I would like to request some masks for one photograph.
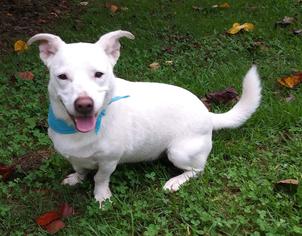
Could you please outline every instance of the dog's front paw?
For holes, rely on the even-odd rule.
[[[81,182],[84,178],[84,176],[79,174],[80,173],[74,172],[76,173],[73,173],[69,175],[63,180],[61,184],[65,185],[69,185],[71,186],[76,185],[76,184]]]
[[[164,186],[163,189],[167,191],[174,192],[178,190],[183,183],[184,181],[177,176],[178,177],[174,177],[167,181]]]
[[[112,194],[109,188],[105,188],[107,189],[97,189],[99,190],[94,192],[96,193],[94,195],[97,202],[98,200],[100,208],[102,208],[102,203],[107,199],[111,200],[110,199],[110,198],[112,195]]]

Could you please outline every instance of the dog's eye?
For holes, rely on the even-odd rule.
[[[66,80],[69,78],[65,75],[67,74],[62,74],[58,75],[58,78],[62,80]]]
[[[96,72],[94,76],[97,78],[101,78],[103,74],[102,72]]]

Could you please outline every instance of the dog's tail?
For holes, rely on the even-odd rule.
[[[240,99],[236,105],[229,111],[225,113],[219,114],[210,113],[212,117],[213,127],[214,130],[225,128],[234,128],[238,127],[244,123],[248,119],[249,119],[259,106],[261,98],[261,89],[260,78],[257,72],[257,66],[253,65],[246,75],[243,81],[243,90],[242,95]]]

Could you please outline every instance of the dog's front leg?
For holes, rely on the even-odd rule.
[[[84,180],[88,172],[89,171],[83,168],[79,167],[76,165],[72,163],[73,169],[76,171],[73,173],[68,175],[62,182],[63,185],[68,185],[72,186],[77,184],[81,182]]]
[[[98,201],[100,205],[100,209],[102,206],[102,202],[105,200],[110,198],[112,194],[111,193],[109,186],[110,177],[116,168],[117,164],[117,162],[116,161],[106,162],[108,161],[99,163],[99,167],[97,172],[94,178],[95,183],[94,194],[96,201]]]

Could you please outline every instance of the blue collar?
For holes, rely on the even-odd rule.
[[[48,117],[48,121],[49,127],[55,131],[56,132],[62,134],[74,134],[79,132],[73,126],[68,124],[63,120],[56,117],[51,106],[49,106]],[[106,109],[104,108],[99,114],[97,118],[96,123],[95,130],[96,134],[98,134],[101,128],[102,119],[106,114]],[[112,98],[108,104],[109,105],[112,103],[121,99],[127,98],[130,96],[128,95],[124,96],[117,96]]]

